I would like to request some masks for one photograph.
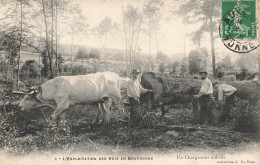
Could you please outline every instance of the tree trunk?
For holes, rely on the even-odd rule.
[[[214,28],[213,30],[212,15],[210,18],[210,32],[211,46],[212,61],[212,62],[213,77],[215,77],[215,60],[214,45],[214,39],[213,32]]]
[[[84,64],[83,66],[84,57],[82,57],[82,76],[84,73]]]
[[[7,66],[6,75],[6,81],[8,87],[9,79],[9,62],[7,62]]]
[[[157,35],[157,31],[155,31],[156,43],[156,55],[158,55],[159,50],[158,39]]]
[[[184,34],[184,59],[186,56],[186,25],[184,23],[184,31],[185,29]]]
[[[148,66],[148,71],[150,71],[151,55],[150,56],[151,44],[151,24],[150,22],[149,33],[149,53]]]
[[[47,20],[45,8],[44,0],[42,0],[43,10],[45,24],[46,36],[46,47],[49,60],[50,75],[50,78],[53,78],[53,73],[52,64],[52,60],[51,55],[49,49],[49,42],[48,35]]]
[[[105,66],[106,72],[108,70],[107,65],[107,54],[106,50],[107,42],[107,34],[105,34],[105,48],[104,52],[105,56]]]
[[[126,68],[127,66],[127,77],[129,74],[128,73],[128,69],[127,54],[127,50],[128,52],[127,47],[128,49],[127,39],[126,28],[124,14],[123,0],[121,0],[122,12],[123,17],[122,15],[123,21],[124,30],[125,42],[125,59],[127,64]]]
[[[57,48],[58,44],[58,38],[57,40],[58,36],[57,32],[58,28],[58,13],[57,8],[58,4],[58,0],[56,0],[55,4],[56,8],[56,22],[55,20],[56,26],[56,54],[55,52],[56,58],[56,62],[57,72],[57,76],[59,76],[59,69],[58,54]]]
[[[51,7],[52,11],[51,12],[52,23],[51,26],[52,24],[51,31],[51,40],[52,38],[51,43],[51,62],[54,54],[54,8],[53,1],[55,0],[51,0]]]
[[[72,72],[73,58],[73,31],[72,29],[71,38],[71,68],[70,72],[71,70],[71,74],[72,76]]]
[[[20,13],[21,11],[20,15],[21,13],[20,18],[21,16],[20,21],[21,19],[20,26],[20,34],[21,32],[20,36],[19,51],[17,62],[17,89],[19,92],[19,83],[20,69],[20,63],[21,51],[22,37],[22,20],[23,22],[22,17],[22,10],[23,10],[22,6],[23,8],[22,4],[22,0],[19,2],[21,2],[20,7],[21,7],[20,10],[21,10]]]
[[[39,84],[41,81],[41,55],[39,55],[39,66],[38,64],[39,68]],[[39,43],[39,49],[41,52],[41,43],[42,29],[42,23],[41,21],[40,30]]]

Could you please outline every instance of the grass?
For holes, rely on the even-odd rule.
[[[214,127],[217,131],[209,130],[213,127],[205,126],[206,129],[186,131],[179,130],[177,131],[166,128],[162,129],[153,125],[155,118],[150,118],[146,124],[137,129],[130,130],[127,123],[122,122],[112,118],[110,125],[91,125],[97,113],[96,106],[89,106],[76,106],[71,109],[68,116],[68,123],[64,126],[50,127],[46,119],[53,111],[47,108],[37,109],[29,111],[17,111],[16,107],[12,107],[8,109],[6,114],[2,113],[0,136],[0,148],[5,152],[12,155],[27,155],[33,153],[45,153],[59,151],[65,151],[68,153],[72,153],[84,151],[90,153],[110,154],[119,152],[118,148],[120,145],[120,154],[127,154],[133,151],[133,154],[139,151],[144,150],[148,151],[151,149],[161,151],[169,151],[175,148],[179,150],[187,148],[194,148],[203,149],[208,148],[215,149],[219,149],[227,147],[235,147],[244,144],[249,144],[258,142],[258,138],[255,134],[247,133],[234,132]],[[180,125],[183,127],[194,127],[198,128],[203,126],[193,124],[191,118],[192,114],[192,110],[188,109],[171,109],[160,123],[159,121],[155,124],[172,125]],[[151,121],[151,126],[148,125]]]

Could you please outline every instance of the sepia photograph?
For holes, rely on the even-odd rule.
[[[155,165],[159,164],[198,165],[228,165],[233,164],[260,165],[260,82],[259,77],[260,51],[259,26],[260,0],[0,0],[0,165],[38,165],[52,164],[56,165],[93,164],[126,164]]]

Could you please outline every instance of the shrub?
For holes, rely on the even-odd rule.
[[[234,130],[244,132],[253,132],[258,133],[259,129],[259,123],[260,121],[259,116],[259,103],[256,105],[251,104],[249,101],[245,100],[237,100],[236,103],[236,107],[235,107],[231,110],[231,114],[233,118],[233,126]]]
[[[30,79],[34,79],[38,77],[39,70],[38,65],[35,60],[27,60],[21,68],[21,71],[20,76],[22,80]]]

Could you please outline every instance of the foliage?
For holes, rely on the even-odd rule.
[[[199,73],[199,72],[201,69],[202,58],[199,51],[197,50],[193,50],[191,51],[190,51],[188,59],[189,61],[189,73],[191,74],[195,74]]]
[[[104,17],[96,27],[92,29],[92,31],[94,35],[98,40],[99,43],[104,50],[104,54],[106,59],[107,59],[107,51],[106,53],[107,43],[108,35],[111,34],[115,33],[118,28],[117,24],[113,23],[110,17],[105,17],[105,19]]]
[[[74,59],[83,59],[81,60],[88,58],[87,50],[84,48],[79,48],[77,52],[76,58]]]
[[[192,34],[194,43],[197,43],[200,48],[200,43],[202,36],[204,32],[208,32],[210,34],[211,46],[212,66],[212,70],[215,77],[215,65],[214,40],[215,36],[213,35],[217,34],[217,32],[218,28],[217,28],[219,20],[219,16],[221,12],[221,1],[211,0],[198,1],[196,0],[188,0],[188,1],[181,5],[177,13],[183,17],[183,22],[187,24],[195,24],[199,22],[202,23],[200,27],[197,31]]]
[[[192,122],[192,110],[189,108],[184,110],[181,106],[168,109],[170,114],[163,119],[163,124],[157,119],[157,111],[147,112],[148,103],[140,106],[140,111],[143,119],[138,128],[128,129],[128,124],[120,121],[113,116],[110,125],[96,125],[90,124],[96,115],[97,108],[93,105],[83,106],[75,106],[70,109],[66,125],[50,126],[47,119],[54,110],[46,108],[38,108],[33,110],[19,111],[16,106],[8,105],[4,111],[1,104],[0,111],[1,116],[0,127],[0,147],[2,151],[13,156],[22,156],[32,154],[41,154],[56,151],[65,151],[65,153],[73,153],[84,150],[88,151],[88,153],[96,153],[101,150],[103,154],[119,153],[129,155],[130,151],[129,146],[146,149],[153,147],[160,149],[184,148],[188,147],[201,148],[212,148],[235,147],[245,144],[256,142],[258,138],[250,132],[258,131],[259,114],[258,109],[250,104],[246,101],[238,101],[236,108],[232,110],[234,126],[235,130],[241,131],[250,133],[243,133],[230,131],[230,127],[223,129],[219,127],[211,127],[196,125]],[[113,149],[120,146],[118,153]],[[117,115],[113,111],[113,115]],[[186,82],[186,79],[181,80]],[[97,150],[97,145],[100,150]],[[229,126],[229,123],[225,125]]]
[[[89,58],[98,59],[100,59],[101,52],[97,49],[94,49],[94,48],[90,50],[89,53]]]
[[[216,65],[220,68],[221,68],[221,70],[225,72],[230,71],[234,68],[233,67],[231,60],[231,58],[229,55],[227,56],[223,59]]]
[[[181,62],[181,68],[180,69],[181,73],[183,76],[187,74],[189,69],[189,63],[188,58],[184,57]]]
[[[138,44],[139,36],[141,29],[141,28],[143,21],[143,17],[142,10],[137,7],[135,7],[132,5],[127,5],[127,7],[126,12],[124,8],[123,17],[124,35],[125,41],[125,45],[126,53],[125,51],[126,61],[130,63],[130,68],[135,63],[132,59],[138,51]],[[122,3],[122,9],[123,7],[123,1]]]
[[[6,78],[7,74],[6,75],[7,71],[7,65],[5,60],[1,55],[0,57],[0,79],[5,78]]]
[[[163,5],[163,1],[159,0],[147,0],[149,1],[145,1],[143,11],[144,22],[147,28],[147,32],[149,39],[149,49],[148,70],[150,69],[150,65],[151,61],[150,58],[151,54],[151,50],[152,34],[155,34],[155,38],[157,46],[157,53],[158,51],[158,43],[157,32],[159,29],[160,25],[159,23],[161,19],[161,14]]]
[[[179,61],[175,61],[172,66],[172,73],[175,73],[179,70],[180,66],[180,62]]]
[[[167,55],[161,51],[159,51],[156,56],[156,60],[158,64],[159,63],[167,61]]]
[[[159,71],[160,73],[164,73],[165,71],[165,67],[164,63],[160,63],[159,66]]]
[[[105,36],[109,33],[117,29],[117,25],[114,23],[113,25],[111,18],[109,17],[104,17],[106,18],[102,19],[98,26],[96,28],[97,31],[100,36]]]
[[[20,46],[21,35],[19,31],[16,27],[12,27],[14,28],[10,28],[9,30],[3,31],[0,32],[0,50],[8,52],[7,57],[6,57],[11,64],[14,64],[16,58],[18,54]]]
[[[188,0],[186,3],[182,4],[177,12],[179,15],[183,16],[183,22],[189,24],[193,24],[201,21],[203,23],[199,29],[194,33],[193,34],[193,41],[198,44],[200,45],[200,39],[203,33],[205,32],[209,32],[212,30],[217,31],[217,28],[214,28],[218,26],[218,20],[214,20],[211,25],[209,20],[213,18],[218,18],[221,10],[221,5],[220,1],[210,0],[199,1],[195,0]]]
[[[84,48],[79,48],[78,52],[77,50],[77,55],[75,59],[75,60],[80,59],[81,59],[82,63],[81,67],[77,66],[74,66],[74,68],[72,68],[72,75],[78,75],[80,70],[82,75],[83,74],[92,73],[97,71],[97,65],[87,64],[86,68],[84,65],[84,61],[85,59],[85,63],[86,63],[88,59],[99,59],[100,57],[100,52],[96,49],[91,49],[91,51],[89,52]]]
[[[72,69],[72,75],[80,75],[84,74],[93,73],[97,72],[99,68],[99,61],[93,60],[92,61],[88,61],[84,66],[84,67],[81,65],[73,65],[72,68],[71,68],[71,65],[64,65],[63,70],[63,72],[60,72],[64,75],[71,75],[71,69]]]
[[[160,24],[159,23],[161,19],[161,14],[163,7],[164,4],[163,1],[159,0],[149,0],[145,2],[144,6],[143,13],[145,20],[145,22],[149,30],[149,36],[151,36],[151,32],[156,33],[156,32],[159,28]]]
[[[41,53],[42,61],[41,59],[42,63],[43,66],[41,68],[41,75],[44,77],[50,77],[49,70],[49,65],[50,65],[48,61],[47,52],[48,51],[44,51]]]
[[[21,72],[20,74],[21,80],[32,79],[33,79],[37,78],[39,73],[39,69],[38,65],[35,60],[29,60],[25,61],[25,62],[21,68]]]
[[[256,72],[260,71],[258,69],[258,54],[256,53],[251,53],[249,54],[243,54],[245,55],[241,56],[240,57],[236,62],[236,64],[239,68],[241,70],[245,69],[249,71],[250,72]]]
[[[236,103],[236,107],[233,107],[231,111],[231,114],[233,118],[233,124],[234,130],[244,132],[253,132],[258,133],[259,129],[260,116],[259,115],[259,103],[255,105],[246,100],[237,100]]]
[[[202,57],[202,60],[201,69],[206,70],[207,70],[207,66],[208,58],[209,55],[207,50],[204,46],[203,48],[200,48],[200,53]]]

